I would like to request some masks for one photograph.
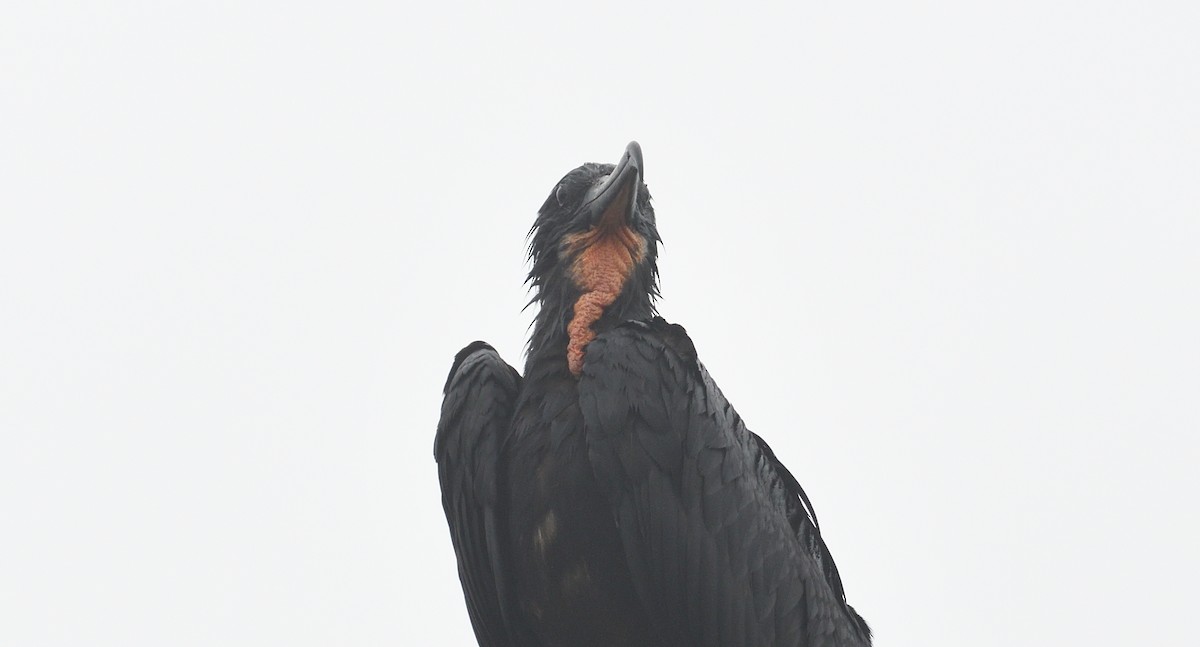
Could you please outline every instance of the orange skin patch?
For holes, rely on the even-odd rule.
[[[565,241],[567,253],[578,253],[572,267],[575,284],[584,291],[574,305],[573,316],[567,327],[569,338],[567,350],[568,368],[577,378],[582,370],[585,347],[597,336],[591,327],[602,315],[605,308],[616,300],[633,269],[645,254],[646,244],[643,238],[623,223],[615,227],[608,224],[612,219],[606,213],[599,225],[586,232],[568,237]]]

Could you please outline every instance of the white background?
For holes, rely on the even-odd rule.
[[[524,236],[537,208],[561,175],[583,161],[614,161],[630,138],[642,142],[662,235],[663,315],[688,327],[705,362],[751,426],[769,440],[812,495],[852,601],[876,628],[878,646],[1189,644],[1195,622],[1200,364],[1200,7],[1195,2],[794,3],[720,10],[610,3],[549,3],[516,11],[453,3],[4,3],[0,27],[0,645],[473,645],[440,505],[431,450],[444,375],[459,347],[482,337],[519,366],[525,329]]]

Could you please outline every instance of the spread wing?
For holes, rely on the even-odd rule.
[[[657,319],[650,323],[628,324],[603,334],[589,345],[580,382],[580,403],[588,430],[588,452],[598,481],[612,505],[638,595],[669,645],[717,647],[801,647],[870,645],[869,631],[856,613],[845,604],[837,574],[799,485],[762,441],[748,430],[695,357],[694,348],[682,328]]]
[[[474,632],[481,647],[515,647],[505,609],[505,591],[500,557],[499,536],[501,521],[497,518],[499,449],[509,429],[513,409],[521,384],[521,377],[486,343],[475,341],[457,354],[444,390],[444,399],[434,447],[445,512],[457,558],[459,575]]]

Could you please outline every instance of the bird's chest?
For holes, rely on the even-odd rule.
[[[550,393],[542,403],[529,403],[516,416],[517,429],[508,447],[506,476],[510,526],[509,537],[519,605],[547,644],[592,645],[644,644],[646,623],[629,579],[621,543],[609,505],[597,487],[587,453],[585,427],[573,389],[567,393]]]
[[[594,582],[593,576],[598,568],[612,568],[612,564],[603,563],[618,540],[609,506],[597,488],[587,455],[586,431],[576,398],[550,393],[542,403],[529,403],[536,415],[518,416],[518,428],[508,448],[507,478],[511,544],[527,590],[548,595],[574,597],[584,595]]]

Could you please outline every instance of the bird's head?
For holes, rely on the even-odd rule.
[[[631,141],[617,164],[587,163],[571,171],[556,185],[543,205],[530,232],[529,256],[533,266],[527,280],[534,292],[533,300],[540,307],[530,342],[530,357],[565,351],[570,371],[576,375],[581,371],[584,347],[600,332],[629,319],[641,319],[654,315],[654,299],[658,296],[657,247],[659,240],[650,195],[643,181],[644,162],[640,146]]]

